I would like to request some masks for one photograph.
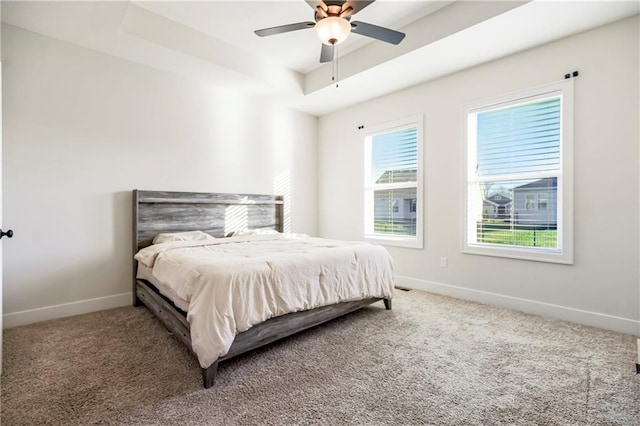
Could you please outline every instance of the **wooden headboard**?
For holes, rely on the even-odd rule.
[[[200,230],[216,237],[225,237],[231,232],[244,229],[267,228],[283,232],[283,197],[274,195],[218,193],[177,192],[133,190],[133,232],[134,254],[140,249],[150,245],[155,235],[159,233]]]

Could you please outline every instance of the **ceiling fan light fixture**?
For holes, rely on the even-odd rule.
[[[318,21],[315,26],[316,33],[321,42],[328,45],[336,45],[341,43],[347,38],[351,31],[351,25],[346,19],[335,16],[329,16]]]

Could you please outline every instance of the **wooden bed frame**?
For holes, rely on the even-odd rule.
[[[283,197],[270,195],[206,193],[153,191],[133,190],[133,253],[150,245],[155,235],[162,232],[175,232],[201,230],[215,237],[223,237],[236,230],[262,228],[274,229],[283,232]],[[270,319],[237,335],[228,353],[214,362],[210,367],[202,369],[204,387],[209,388],[214,384],[218,363],[309,328],[313,327],[364,307],[382,299],[371,298],[362,300],[341,303],[310,310],[288,314]],[[167,328],[193,352],[190,334],[190,326],[186,319],[186,313],[177,307],[148,281],[136,278],[137,262],[133,260],[133,306],[146,305],[163,323]],[[391,299],[383,299],[386,309],[391,309]]]

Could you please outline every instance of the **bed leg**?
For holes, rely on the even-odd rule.
[[[392,300],[390,299],[385,298],[383,300],[386,310],[391,310],[392,308]]]
[[[218,361],[215,361],[210,367],[202,369],[203,380],[203,384],[205,388],[209,388],[213,386],[215,379],[217,373]]]
[[[137,296],[133,296],[133,305],[134,307],[138,307],[143,305],[143,302]]]
[[[133,297],[132,303],[134,307],[138,307],[143,305],[143,304],[142,300],[138,297],[137,290],[138,285],[137,280],[135,281],[134,282],[132,295]]]

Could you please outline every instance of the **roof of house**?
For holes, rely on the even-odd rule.
[[[514,188],[514,190],[519,189],[549,189],[553,188],[553,189],[557,188],[557,180],[556,176],[551,178],[545,178],[534,181]]]
[[[510,204],[512,200],[508,197],[505,196],[501,194],[494,194],[489,197],[487,197],[483,200],[485,201],[495,205],[505,205]]]
[[[404,182],[409,182],[416,181],[417,177],[417,169],[402,169],[400,170],[387,170],[377,179],[376,183],[379,184],[385,183]]]

